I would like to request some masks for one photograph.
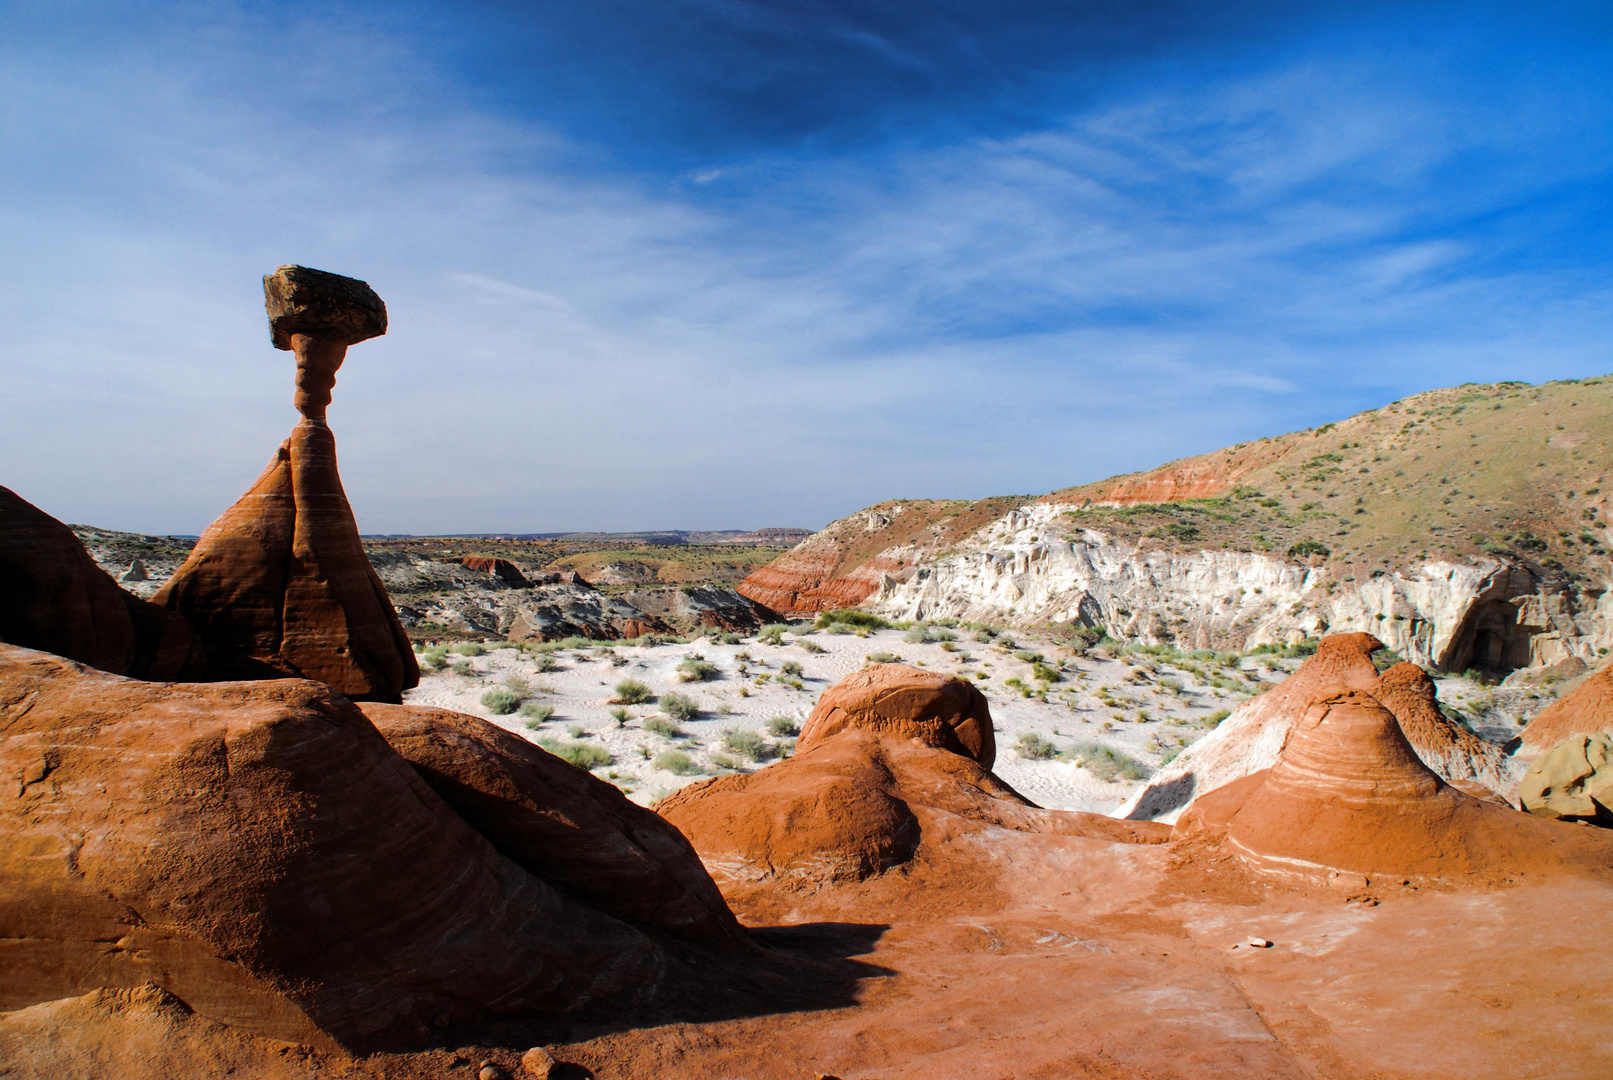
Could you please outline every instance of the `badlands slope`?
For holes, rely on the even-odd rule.
[[[1370,631],[1407,659],[1448,672],[1476,668],[1497,674],[1577,657],[1591,663],[1613,646],[1609,553],[1610,442],[1613,438],[1613,377],[1534,385],[1506,383],[1430,391],[1315,429],[1245,443],[1143,472],[1030,498],[885,502],[835,522],[740,584],[740,592],[779,611],[801,612],[855,603],[895,618],[959,617],[1024,627],[1081,625],[1107,628],[1115,637],[1187,648],[1239,649],[1340,631]]]

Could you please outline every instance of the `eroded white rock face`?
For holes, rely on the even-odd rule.
[[[1528,667],[1576,656],[1592,662],[1599,648],[1613,647],[1613,590],[1595,598],[1539,593],[1526,571],[1489,558],[1470,565],[1434,560],[1361,581],[1344,581],[1328,566],[1313,567],[1272,554],[1215,550],[1176,554],[1116,541],[1100,531],[1068,527],[1064,505],[1037,503],[1015,509],[973,536],[968,543],[899,580],[887,576],[870,606],[889,617],[916,619],[948,617],[1010,624],[1078,622],[1106,626],[1149,644],[1168,643],[1185,648],[1242,649],[1265,643],[1285,643],[1328,632],[1366,631],[1407,659],[1430,668],[1459,668],[1487,660],[1476,652],[1495,646],[1488,660]],[[1510,639],[1492,643],[1474,630],[1479,605],[1500,605],[1494,620],[1509,627]]]

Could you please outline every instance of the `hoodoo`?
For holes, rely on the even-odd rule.
[[[187,560],[153,599],[185,617],[208,641],[221,674],[250,678],[276,674],[317,679],[353,699],[395,702],[419,681],[418,667],[394,607],[363,550],[355,519],[339,479],[334,438],[324,418],[337,372],[350,345],[383,334],[387,326],[385,305],[365,282],[299,266],[282,266],[263,280],[274,347],[294,352],[297,362],[295,405],[303,417],[252,488],[207,529]]]
[[[1206,795],[1179,821],[1176,834],[1186,837],[1202,830],[1223,834],[1228,848],[1254,870],[1280,877],[1325,882],[1341,874],[1413,884],[1488,886],[1535,874],[1574,872],[1608,875],[1613,868],[1613,839],[1591,830],[1577,830],[1473,798],[1447,784],[1421,762],[1391,712],[1367,693],[1345,692],[1313,704],[1297,722],[1276,766]]]

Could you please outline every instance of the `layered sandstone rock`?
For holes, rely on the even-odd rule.
[[[445,788],[474,821],[458,814],[350,702],[317,683],[302,680],[176,685],[127,680],[32,650],[0,645],[0,771],[17,784],[0,813],[0,1012],[108,988],[156,985],[211,1020],[288,1042],[361,1047],[413,1042],[436,1026],[558,1014],[588,1002],[629,1003],[669,979],[669,957],[648,922],[711,941],[732,935],[689,853],[658,823],[615,806],[603,783],[584,776],[585,793],[458,719],[396,717],[388,726]],[[645,914],[637,890],[669,898],[669,915]],[[455,762],[440,761],[433,740],[451,744]]]
[[[1523,809],[1542,817],[1592,822],[1613,826],[1613,734],[1599,733],[1571,736],[1536,758],[1521,781],[1519,797]]]
[[[459,562],[468,569],[492,575],[511,588],[529,588],[533,584],[519,567],[512,562],[502,558],[478,556],[465,556]]]
[[[1417,758],[1393,713],[1366,693],[1348,691],[1310,705],[1274,767],[1226,786],[1201,799],[1177,825],[1178,836],[1221,836],[1226,847],[1258,873],[1310,882],[1330,882],[1343,875],[1417,885],[1489,886],[1531,875],[1586,874],[1613,879],[1613,838],[1591,830],[1576,830],[1472,798],[1443,782]]]
[[[988,771],[994,763],[996,751],[993,726],[985,696],[976,686],[961,679],[902,664],[877,664],[852,673],[824,693],[803,726],[796,749],[802,753],[844,731],[855,728],[879,735],[910,739],[971,758]]]
[[[1531,759],[1574,735],[1604,732],[1613,733],[1613,663],[1608,663],[1580,684],[1575,690],[1538,713],[1521,733],[1521,745],[1516,753],[1520,758]]]
[[[1377,684],[1378,674],[1370,655],[1383,646],[1376,637],[1360,633],[1335,635],[1323,639],[1316,654],[1275,688],[1243,705],[1212,732],[1158,771],[1130,800],[1115,811],[1115,816],[1137,820],[1173,820],[1195,797],[1275,764],[1293,724],[1313,700],[1352,690],[1366,690]]]
[[[728,887],[779,880],[810,883],[862,880],[914,860],[929,835],[941,849],[958,830],[986,826],[1022,831],[1080,835],[1121,842],[1161,842],[1169,833],[1161,826],[1036,807],[989,771],[994,752],[990,714],[978,690],[959,681],[901,665],[880,665],[854,673],[825,693],[805,726],[793,757],[752,774],[727,776],[687,786],[655,807],[688,837],[709,869]]]
[[[206,530],[189,557],[153,600],[183,616],[204,635],[226,677],[263,677],[276,674],[316,679],[355,699],[396,701],[419,680],[418,665],[394,607],[362,548],[357,526],[339,478],[334,437],[325,421],[326,405],[348,345],[386,331],[385,307],[365,283],[299,267],[284,267],[264,279],[274,344],[297,354],[296,404],[304,417],[251,489]]]
[[[1383,645],[1372,635],[1357,633],[1324,637],[1316,654],[1280,685],[1239,708],[1213,732],[1163,768],[1115,814],[1137,820],[1174,820],[1196,797],[1274,765],[1298,721],[1314,703],[1348,691],[1370,694],[1393,714],[1421,762],[1446,781],[1479,798],[1509,799],[1525,764],[1508,757],[1501,747],[1486,742],[1446,718],[1438,707],[1435,684],[1425,671],[1411,663],[1396,664],[1379,676],[1370,657]]]
[[[438,795],[506,857],[534,875],[563,886],[616,917],[721,947],[748,946],[748,940],[685,838],[654,812],[632,803],[614,786],[600,781],[512,733],[473,716],[435,708],[367,703],[360,710]]]
[[[110,672],[153,681],[200,680],[207,677],[207,657],[191,625],[169,611],[128,594],[90,557],[71,529],[7,489],[0,486],[0,640],[49,652]]]

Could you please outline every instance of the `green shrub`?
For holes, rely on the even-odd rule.
[[[841,625],[854,628],[869,629],[886,629],[892,627],[889,622],[873,614],[855,609],[833,609],[819,613],[815,623],[816,628],[824,629],[832,625]]]
[[[614,719],[618,726],[623,726],[631,717],[631,713],[624,707],[619,706],[614,708],[610,711],[610,715]]]
[[[572,738],[577,739],[584,738],[587,734],[586,730],[581,724],[573,724],[568,726],[568,733]]]
[[[521,698],[510,690],[502,687],[498,687],[486,691],[480,698],[481,705],[497,715],[507,715],[516,711],[521,702]]]
[[[809,653],[814,654],[822,654],[826,652],[826,649],[815,642],[805,639],[798,639],[795,644]]]
[[[713,753],[711,756],[711,762],[719,768],[729,770],[737,770],[742,765],[738,759],[726,754],[720,753]]]
[[[1137,780],[1146,778],[1148,774],[1146,767],[1122,751],[1101,744],[1083,743],[1066,750],[1061,756],[1071,759],[1098,779],[1107,781],[1116,779]]]
[[[654,696],[647,685],[635,679],[628,678],[621,681],[614,688],[617,700],[624,704],[640,704],[650,701]]]
[[[1057,747],[1050,741],[1035,733],[1026,732],[1018,736],[1015,746],[1016,755],[1021,758],[1032,760],[1050,760],[1058,755]]]
[[[674,720],[688,721],[696,718],[700,711],[698,704],[694,699],[677,693],[668,693],[661,696],[658,703],[661,711]]]
[[[524,678],[516,674],[510,674],[504,681],[504,686],[519,697],[523,699],[530,695],[531,691],[530,683]]]
[[[973,640],[980,643],[988,643],[992,641],[996,635],[996,631],[988,627],[983,627],[974,633]]]
[[[866,655],[866,660],[871,663],[877,664],[896,663],[901,661],[901,657],[884,651],[878,651]]]
[[[786,660],[780,664],[780,670],[782,674],[792,676],[799,677],[803,674],[804,668],[799,662],[791,660]]]
[[[930,630],[927,624],[921,622],[913,625],[904,636],[904,641],[913,644],[924,643],[932,640],[930,636]]]
[[[705,636],[710,643],[730,645],[739,644],[742,640],[741,636],[735,633],[716,628],[706,630]]]
[[[769,624],[763,626],[758,636],[759,641],[766,644],[778,646],[783,645],[783,635],[789,628],[784,624]]]
[[[776,737],[793,737],[799,733],[799,728],[794,719],[786,716],[775,716],[768,723],[768,729]]]
[[[680,680],[685,682],[700,681],[710,681],[718,677],[719,670],[716,664],[696,657],[690,657],[679,663],[677,667]]]
[[[1165,749],[1161,755],[1161,766],[1167,765],[1180,755],[1184,747],[1178,746]]]
[[[450,651],[463,656],[470,657],[480,656],[486,653],[486,647],[480,642],[464,642],[454,645]]]
[[[759,761],[765,755],[766,747],[764,739],[758,732],[742,729],[728,729],[723,732],[723,742],[727,749],[753,761]]]
[[[1032,664],[1033,678],[1040,682],[1049,683],[1059,682],[1063,680],[1063,676],[1057,669],[1039,661]]]
[[[423,669],[429,672],[441,671],[446,664],[447,647],[441,646],[436,646],[426,649],[422,656],[420,664]]]
[[[950,630],[932,626],[930,629],[930,639],[940,642],[952,642],[958,640],[958,635]]]
[[[536,670],[541,673],[553,672],[559,668],[558,661],[551,652],[542,652],[533,657]]]
[[[454,674],[463,677],[468,677],[475,674],[475,670],[471,664],[465,660],[456,660],[451,664],[451,669]]]
[[[1214,729],[1230,715],[1230,710],[1222,709],[1209,714],[1197,723],[1209,729]]]
[[[554,712],[554,706],[549,704],[535,703],[529,702],[521,707],[520,713],[525,719],[525,726],[530,729],[534,729],[550,719]]]
[[[669,739],[683,737],[684,732],[673,723],[662,717],[650,717],[643,722],[642,729],[648,732]]]
[[[692,760],[687,754],[680,751],[671,750],[663,752],[656,756],[652,763],[653,768],[670,772],[676,775],[689,775],[698,771]]]
[[[1026,663],[1034,663],[1043,661],[1044,657],[1040,653],[1027,650],[1018,650],[1013,654],[1016,659]]]
[[[586,770],[612,764],[613,756],[601,746],[581,743],[565,743],[552,739],[541,739],[538,744],[544,749],[574,766]]]
[[[1331,555],[1330,550],[1325,544],[1315,540],[1305,540],[1296,543],[1288,548],[1288,554],[1295,558],[1306,558],[1313,555],[1319,555],[1325,558]]]

